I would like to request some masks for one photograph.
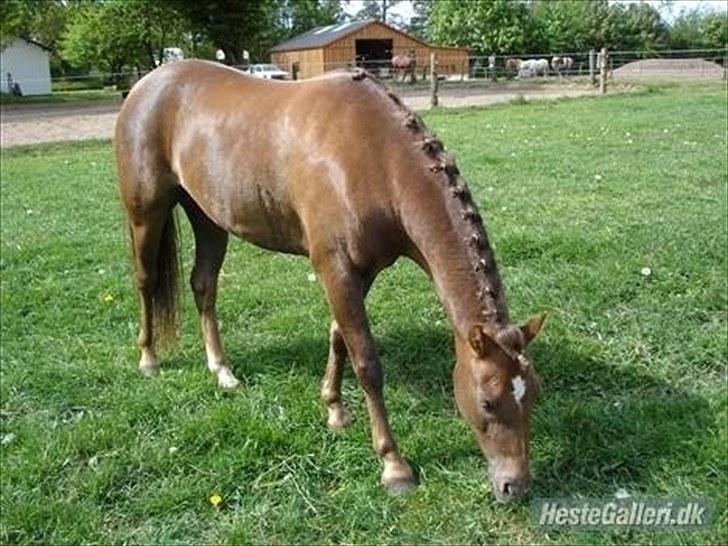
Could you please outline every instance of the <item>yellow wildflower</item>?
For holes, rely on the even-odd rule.
[[[114,300],[114,296],[112,294],[108,294],[104,297],[104,301],[108,303],[113,301]]]
[[[221,496],[217,494],[214,494],[209,497],[209,502],[216,508],[218,508],[222,501],[222,500]]]

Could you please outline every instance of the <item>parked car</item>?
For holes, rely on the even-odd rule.
[[[287,80],[291,79],[289,73],[281,69],[277,66],[273,64],[254,64],[249,66],[248,72],[252,75],[259,78],[266,79]]]

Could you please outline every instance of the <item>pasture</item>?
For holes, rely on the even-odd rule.
[[[502,506],[492,498],[484,461],[465,423],[455,413],[450,376],[454,360],[448,323],[430,282],[412,263],[400,262],[380,277],[367,301],[385,369],[385,390],[392,426],[403,453],[420,473],[420,486],[404,496],[388,497],[378,485],[380,466],[370,446],[363,396],[350,369],[345,372],[344,396],[355,422],[341,434],[328,431],[318,391],[327,353],[328,309],[307,261],[232,241],[221,277],[218,305],[227,352],[243,387],[234,393],[220,392],[206,366],[191,294],[186,290],[179,346],[162,354],[163,375],[151,380],[137,374],[137,301],[131,280],[127,236],[118,202],[111,146],[107,140],[3,150],[1,176],[1,425],[2,449],[0,543],[495,543],[725,543],[728,538],[728,434],[726,374],[727,117],[725,83],[659,87],[625,95],[433,112],[424,118],[453,152],[480,206],[507,286],[512,317],[520,321],[545,308],[551,312],[544,332],[533,345],[533,358],[545,385],[532,426],[533,497],[613,497],[618,491],[647,496],[707,496],[715,503],[714,526],[702,532],[580,532],[545,530],[531,526],[529,502]],[[192,239],[185,219],[182,223],[183,264],[189,274]],[[211,495],[222,497],[218,508],[209,503]]]

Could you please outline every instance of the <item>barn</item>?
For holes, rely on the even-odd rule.
[[[18,84],[23,95],[39,95],[51,93],[50,57],[50,49],[36,41],[16,38],[5,45],[0,52],[0,91],[4,93],[10,93],[9,85]]]
[[[289,71],[294,72],[294,68],[300,78],[310,78],[331,70],[361,66],[385,76],[389,70],[391,58],[398,55],[403,55],[413,51],[416,59],[417,72],[421,74],[429,64],[430,54],[434,52],[437,56],[439,73],[449,75],[467,73],[469,52],[467,48],[432,45],[377,20],[373,20],[355,21],[315,28],[305,33],[292,38],[270,49],[271,62]]]

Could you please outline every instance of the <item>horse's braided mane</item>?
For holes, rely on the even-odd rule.
[[[507,307],[502,299],[502,285],[494,254],[488,240],[482,218],[465,181],[461,176],[453,156],[446,152],[443,144],[425,124],[421,117],[406,106],[401,99],[370,73],[364,70],[359,70],[352,75],[352,80],[359,81],[368,79],[378,86],[395,105],[402,115],[406,129],[410,132],[426,157],[433,162],[427,168],[434,173],[439,173],[444,182],[444,187],[460,204],[460,214],[467,227],[464,242],[468,247],[474,274],[478,287],[476,296],[483,305],[482,316],[489,322],[493,321],[497,324],[508,324]]]

